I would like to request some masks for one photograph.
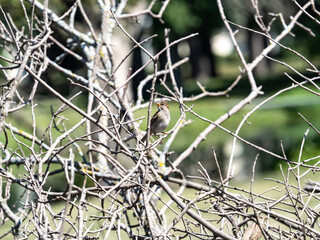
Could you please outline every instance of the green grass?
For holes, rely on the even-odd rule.
[[[282,94],[264,105],[248,119],[241,129],[240,136],[254,143],[261,144],[266,140],[271,141],[273,144],[269,150],[280,153],[280,141],[282,141],[287,150],[288,157],[295,159],[299,150],[299,146],[302,138],[305,132],[309,127],[303,119],[298,114],[299,111],[311,122],[317,127],[318,117],[317,110],[320,100],[317,96],[311,94],[303,89],[298,88]],[[227,112],[244,97],[235,96],[228,97],[205,98],[194,102],[185,102],[189,107],[193,106],[192,110],[210,120],[214,121]],[[35,118],[37,126],[36,133],[39,139],[43,139],[47,143],[56,139],[60,134],[55,128],[49,133],[45,131],[49,124],[51,119],[51,115],[49,105],[53,105],[55,112],[61,104],[58,100],[46,99],[41,99],[35,104],[39,104],[35,108]],[[200,160],[210,158],[212,161],[212,155],[208,155],[213,147],[221,154],[222,149],[228,142],[232,140],[232,136],[217,128],[206,136],[206,141],[203,141],[193,155],[185,161],[188,167]],[[209,126],[209,123],[201,120],[187,112],[186,114],[187,120],[192,120],[190,124],[181,129],[172,145],[170,150],[176,152],[171,158],[171,160],[186,149],[193,142],[200,132]],[[28,133],[32,133],[32,119],[29,105],[23,109],[15,113],[9,114],[6,122],[11,122],[13,126],[17,126]],[[222,126],[234,132],[245,115],[255,106],[265,99],[268,96],[262,95],[236,114],[223,123]],[[67,129],[80,121],[83,118],[72,110],[68,108],[58,115]],[[311,129],[308,136],[307,152],[310,157],[315,155],[319,146],[317,142],[318,135]],[[180,116],[179,108],[177,103],[169,102],[172,118],[168,129],[171,129],[176,123]],[[30,151],[21,144],[19,149],[8,130],[9,142],[8,147],[13,150],[17,150],[21,154],[29,155]],[[145,116],[140,126],[141,130],[146,130],[146,121],[147,109],[143,109],[134,113],[135,118]],[[81,126],[70,135],[73,138],[82,136],[85,132],[85,126]],[[17,138],[27,145],[32,144],[18,135]],[[84,153],[87,149],[83,142],[78,142],[83,149]],[[220,154],[219,161],[226,162],[225,156]],[[255,149],[249,147],[247,150],[258,153]],[[69,152],[66,151],[62,153],[66,157]],[[80,160],[79,156],[75,151],[77,160]],[[156,110],[156,106],[153,106],[153,114]],[[59,129],[64,128],[60,122]],[[4,143],[3,134],[0,139]],[[63,141],[60,144],[61,146],[67,142]]]
[[[287,93],[283,94],[264,105],[258,111],[251,115],[247,122],[243,126],[239,136],[250,139],[260,137],[267,129],[276,137],[280,139],[282,137],[289,137],[296,140],[300,140],[308,126],[298,114],[299,111],[304,114],[311,121],[318,119],[315,111],[320,103],[320,99],[318,97],[300,89],[295,89]],[[193,111],[206,118],[212,121],[218,119],[221,115],[226,113],[237,103],[243,98],[232,98],[232,99],[220,97],[221,98],[208,98],[197,101],[193,103],[185,103],[189,106],[193,105]],[[190,113],[186,113],[187,119],[193,122],[181,130],[173,144],[172,149],[178,152],[180,152],[190,145],[197,135],[210,124],[201,120]],[[256,99],[249,105],[226,121],[223,126],[232,131],[236,130],[244,115],[250,111],[255,106],[266,98],[263,96]],[[216,144],[223,144],[230,136],[220,130],[214,130],[200,146],[206,148]],[[172,118],[168,129],[171,129],[176,123],[180,116],[178,103],[169,103]],[[136,118],[147,115],[146,108],[135,113]],[[146,117],[140,126],[142,130],[146,130]],[[292,132],[292,126],[296,130]],[[310,133],[313,137],[315,133]],[[153,109],[155,112],[155,105]]]
[[[55,128],[55,124],[51,123],[52,116],[50,106],[53,106],[53,110],[55,113],[62,104],[59,100],[47,99],[42,99],[35,101],[36,105],[34,109],[34,120],[32,117],[31,111],[31,107],[27,106],[22,109],[21,110],[8,115],[6,122],[7,123],[27,133],[32,134],[34,130],[32,126],[33,126],[33,121],[35,121],[36,127],[35,131],[38,139],[42,140],[46,143],[54,142],[57,137],[61,135],[61,131],[64,127],[68,129],[77,123],[83,118],[79,114],[69,108],[65,108],[65,111],[59,114],[55,121],[55,123],[58,128],[59,129]],[[12,149],[17,149],[18,147],[17,143],[12,137],[11,131],[7,130],[8,136],[8,147]],[[81,126],[69,135],[72,137],[78,137],[82,136],[85,132],[84,126]],[[31,145],[31,142],[20,136],[16,135],[17,139],[29,146]],[[29,150],[25,147],[20,145],[22,150],[29,152]],[[0,139],[3,143],[5,140],[4,135],[1,135]],[[66,142],[61,141],[60,146]],[[52,127],[48,130],[50,125]]]

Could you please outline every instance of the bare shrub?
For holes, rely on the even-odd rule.
[[[0,160],[1,190],[0,206],[1,232],[1,238],[13,236],[17,239],[127,239],[180,239],[184,238],[215,239],[293,239],[320,238],[318,197],[316,183],[303,189],[303,180],[319,170],[318,156],[304,159],[302,155],[308,130],[303,138],[298,160],[286,158],[286,149],[280,144],[281,154],[274,152],[247,140],[240,136],[240,131],[249,118],[263,106],[283,93],[299,87],[315,95],[319,95],[319,71],[309,58],[282,43],[283,38],[293,37],[293,29],[300,28],[307,35],[314,35],[313,30],[299,21],[303,17],[319,28],[319,11],[315,1],[310,0],[301,5],[296,1],[289,1],[295,8],[291,17],[285,16],[280,12],[261,13],[262,4],[269,5],[272,1],[245,1],[252,11],[249,13],[259,28],[251,29],[227,17],[221,0],[216,1],[222,20],[236,50],[241,63],[238,75],[225,91],[211,92],[198,82],[201,94],[185,97],[175,78],[174,71],[189,59],[172,62],[170,47],[197,35],[196,33],[171,41],[169,37],[169,29],[165,30],[165,46],[159,52],[153,53],[143,44],[159,36],[152,36],[138,43],[124,25],[127,19],[135,19],[148,15],[160,22],[170,0],[163,1],[158,12],[154,11],[154,2],[130,13],[123,13],[128,1],[95,1],[91,7],[98,9],[101,23],[93,23],[81,1],[77,0],[65,13],[58,15],[49,6],[47,1],[21,0],[20,8],[24,14],[25,24],[19,28],[10,14],[14,9],[1,9],[1,109],[0,124],[2,156]],[[287,170],[280,170],[283,176],[282,180],[270,179],[274,185],[264,192],[254,193],[255,165],[260,156],[255,157],[249,189],[231,185],[229,181],[233,178],[234,152],[238,141],[287,164]],[[220,168],[220,162],[212,148],[212,162],[216,163],[219,175],[215,180],[203,166],[204,160],[199,160],[199,176],[190,178],[180,168],[181,164],[196,151],[200,143],[206,140],[207,135],[218,128],[233,137],[233,141],[226,175]],[[136,110],[145,109],[149,129],[153,103],[163,99],[179,104],[180,117],[165,134],[154,140],[148,139],[145,144],[140,141],[145,132],[140,127],[141,118],[135,117]],[[244,80],[248,83],[247,95],[238,101],[226,112],[216,119],[209,119],[193,111],[193,103],[200,99],[227,96]],[[284,76],[292,81],[292,85],[286,87],[274,86],[274,94],[262,100],[263,86],[258,84],[254,70],[265,59],[280,65],[299,76],[299,80],[284,71]],[[178,156],[171,155],[172,147],[178,133],[191,123],[186,114],[191,114],[208,124]],[[240,31],[260,35],[269,43],[252,61],[248,61],[237,37]],[[308,77],[288,64],[269,55],[276,48],[290,52],[308,65]],[[254,100],[258,100],[245,115],[235,131],[227,129],[221,125]],[[137,47],[149,60],[136,71],[132,72],[128,67],[128,59]],[[130,85],[136,75],[148,67],[152,69],[152,73],[142,80],[138,88],[132,90]],[[45,127],[36,111],[41,104],[46,104],[47,115],[51,114],[51,121]],[[60,64],[67,56],[81,66],[76,70]],[[146,84],[151,84],[150,101],[143,99]],[[161,70],[158,63],[160,54],[166,56],[166,66]],[[84,24],[81,28],[75,26],[75,15],[80,15]],[[42,102],[41,92],[50,93],[51,101]],[[59,51],[53,59],[47,52],[54,47]],[[113,42],[115,29],[124,40]],[[64,88],[55,89],[54,81],[63,82]],[[29,131],[21,128],[27,120],[31,123]],[[120,58],[118,52],[122,47],[129,50]],[[319,132],[305,116],[301,115],[314,131]],[[67,98],[64,94],[64,89],[73,89]],[[132,91],[136,91],[137,101],[132,101]],[[16,195],[12,189],[17,185],[20,192]],[[157,90],[159,85],[166,90],[166,94]],[[81,104],[86,97],[87,104],[84,108]],[[280,21],[282,28],[273,28]],[[134,48],[128,48],[130,41]]]

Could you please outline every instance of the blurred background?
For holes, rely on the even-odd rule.
[[[185,96],[192,96],[201,92],[197,84],[197,80],[209,91],[215,92],[226,90],[239,74],[240,61],[222,21],[215,0],[171,0],[163,16],[163,22],[154,19],[148,15],[127,19],[120,19],[121,24],[138,42],[155,34],[159,35],[143,45],[150,51],[155,53],[164,48],[164,28],[170,28],[170,42],[193,33],[199,33],[199,35],[171,47],[171,54],[173,63],[187,56],[190,60],[174,72],[179,85],[183,90]],[[297,114],[300,113],[316,126],[320,128],[319,119],[319,97],[299,88],[297,88],[282,94],[266,104],[249,119],[240,132],[240,136],[256,144],[281,155],[281,141],[289,159],[294,161],[298,158],[299,149],[303,136],[308,127],[307,123]],[[262,87],[263,94],[243,110],[222,124],[231,131],[235,131],[243,116],[260,102],[283,88],[291,86],[292,82],[283,73],[287,72],[299,82],[304,79],[285,66],[265,59],[258,66],[254,72],[257,85]],[[215,176],[216,168],[211,148],[215,148],[221,166],[225,171],[228,161],[233,137],[216,128],[188,159],[183,162],[182,169],[190,175],[197,174],[198,162],[202,163],[211,175]],[[287,36],[281,43],[302,54],[317,67],[320,63],[319,36],[319,26],[304,15],[299,21],[312,30],[312,34],[304,29],[296,27],[293,31],[294,35]],[[247,79],[243,78],[232,92],[223,97],[209,97],[188,104],[194,104],[193,110],[208,119],[215,120],[227,111],[251,91]],[[279,160],[239,142],[236,150],[237,176],[246,178],[251,171],[253,162],[257,154],[260,153],[257,170],[266,173],[271,173],[278,168]],[[250,0],[229,0],[223,2],[228,19],[244,27],[258,30]],[[240,46],[248,62],[252,61],[270,42],[262,36],[240,28],[236,36]],[[290,18],[298,9],[292,1],[268,0],[260,0],[260,12],[265,23],[269,23],[276,14],[282,13],[284,21],[289,24]],[[191,144],[194,139],[208,124],[188,114],[193,123],[181,130],[172,146],[173,155],[169,158],[173,160]],[[313,76],[307,70],[308,64],[293,53],[277,47],[269,56],[285,62],[306,76]],[[79,91],[77,87],[68,87],[66,77],[50,67],[43,78],[67,97]],[[38,132],[44,131],[51,118],[48,103],[54,106],[55,102],[45,89],[38,86],[42,97],[36,112],[41,121]],[[115,62],[119,62],[133,45],[118,28],[114,36],[114,42]],[[9,12],[18,27],[26,25],[19,0],[1,1],[1,5],[5,12]],[[310,131],[303,155],[303,159],[319,155],[320,137],[314,131]],[[133,73],[149,59],[138,48],[123,65],[124,73],[131,66]],[[101,21],[97,4],[92,4],[92,0],[82,0],[85,10],[96,29],[100,28]],[[59,64],[82,76],[87,76],[83,65],[68,55]],[[50,0],[49,5],[58,15],[62,15],[74,4],[74,0]],[[128,2],[125,12],[130,13],[147,7],[151,1],[143,0],[134,0]],[[147,68],[132,80],[132,100],[137,98],[135,90],[138,85],[153,69]],[[178,105],[170,102],[170,107],[172,115],[171,128],[179,117]],[[64,44],[68,36],[53,26],[54,37]],[[272,24],[272,34],[277,35],[284,29],[278,18]],[[62,52],[54,43],[48,50],[49,57],[53,59]],[[77,12],[75,27],[82,30],[87,28],[82,16]],[[32,121],[26,120],[18,125],[27,132],[32,129]],[[23,117],[22,112],[10,116],[13,125]],[[159,69],[165,69],[165,55],[161,56]],[[146,116],[146,109],[136,112],[136,117]],[[87,100],[86,96],[82,96],[80,105],[85,108]],[[27,93],[32,85],[25,80],[24,86]],[[151,86],[147,85],[144,90],[144,99],[148,100],[147,88]],[[160,85],[156,87],[157,92],[167,93]],[[75,120],[66,111],[66,117],[70,117],[70,126]],[[153,11],[158,12],[160,5],[157,1]],[[142,131],[146,126],[146,119],[141,126]],[[80,55],[80,49],[73,49]],[[28,12],[31,5],[26,4]]]

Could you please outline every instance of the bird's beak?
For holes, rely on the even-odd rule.
[[[156,103],[157,106],[160,107],[160,103]]]

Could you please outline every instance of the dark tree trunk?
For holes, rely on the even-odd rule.
[[[191,38],[189,41],[189,43],[191,51],[190,61],[192,66],[192,77],[197,79],[200,78],[209,78],[215,76],[216,76],[215,61],[214,55],[212,53],[210,43],[210,36],[206,34],[200,34],[199,37]]]
[[[248,31],[248,36],[247,45],[249,53],[249,59],[250,63],[252,61],[267,47],[268,43],[268,39],[261,35]],[[271,62],[268,58],[264,58],[258,65],[254,70],[255,74],[259,76],[261,76],[267,74],[271,69]],[[256,24],[253,20],[248,24],[249,28],[253,28]]]

